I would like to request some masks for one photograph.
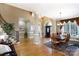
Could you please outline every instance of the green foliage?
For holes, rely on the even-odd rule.
[[[14,29],[13,25],[14,24],[6,23],[1,26],[5,32],[9,35]]]

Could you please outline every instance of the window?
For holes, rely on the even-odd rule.
[[[77,24],[73,22],[72,24],[71,22],[71,35],[77,35],[78,30],[77,29]]]
[[[64,25],[64,32],[67,32],[68,34],[69,30],[69,25],[70,24],[66,23]]]
[[[67,33],[70,33],[70,35],[78,35],[79,34],[79,32],[78,32],[78,26],[75,21],[74,22],[70,22],[70,21],[67,23],[64,24],[64,26],[62,27],[63,28],[63,32],[67,32]],[[64,27],[64,28],[63,27]]]

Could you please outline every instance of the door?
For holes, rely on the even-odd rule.
[[[45,37],[50,37],[50,26],[45,26]]]

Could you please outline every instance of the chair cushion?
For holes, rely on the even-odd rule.
[[[0,54],[7,53],[5,52],[10,52],[11,50],[9,46],[7,45],[0,44]]]

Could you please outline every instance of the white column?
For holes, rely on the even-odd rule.
[[[34,32],[33,43],[36,44],[40,44],[41,42],[40,36],[41,30],[40,32],[41,28],[39,24],[39,19],[38,14],[34,13],[34,17],[33,15],[34,19]]]

